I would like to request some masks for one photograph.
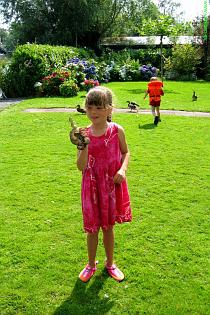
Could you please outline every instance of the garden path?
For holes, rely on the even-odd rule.
[[[204,117],[210,117],[210,112],[192,112],[188,111],[168,110],[161,110],[161,113],[167,115],[185,116]],[[70,108],[30,108],[23,111],[26,112],[31,113],[50,112],[77,112],[76,109]],[[129,109],[116,108],[115,107],[114,112],[119,113],[133,114],[137,114],[137,112],[129,110]],[[140,110],[139,109],[138,114],[152,114],[150,110],[142,110],[144,109]]]
[[[1,111],[6,108],[10,106],[15,105],[22,101],[24,99],[18,98],[16,99],[12,98],[9,98],[5,99],[0,99],[0,111]]]
[[[188,111],[170,110],[161,110],[161,113],[167,115],[185,116],[206,117],[210,117],[210,112],[192,112]],[[76,109],[70,108],[30,108],[23,111],[26,112],[31,113],[48,112],[76,112]],[[6,99],[0,100],[0,111],[10,106],[15,105],[19,103],[24,99]],[[137,114],[136,111],[131,111],[128,109],[116,108],[115,107],[114,112],[119,113],[133,114]],[[144,109],[138,111],[139,114],[151,114],[151,110],[142,110]]]

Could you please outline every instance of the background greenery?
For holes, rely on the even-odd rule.
[[[0,51],[10,56],[18,46],[28,43],[81,47],[87,47],[93,49],[98,57],[103,54],[104,46],[104,40],[109,43],[109,47],[114,47],[118,50],[131,47],[137,48],[131,41],[122,46],[123,38],[137,36],[158,36],[160,39],[166,36],[170,38],[175,43],[180,35],[195,36],[199,36],[199,44],[195,44],[195,37],[192,42],[200,48],[200,52],[192,55],[200,58],[196,70],[198,77],[204,79],[209,80],[209,69],[210,25],[209,21],[210,17],[199,16],[193,21],[188,22],[184,21],[181,4],[175,0],[160,0],[155,3],[150,0],[67,0],[61,3],[59,0],[0,0],[0,13],[3,19],[7,24],[7,29],[0,28],[0,34],[1,40],[0,47]],[[176,80],[180,79],[180,74],[176,72],[167,76]],[[156,51],[161,50],[161,44],[151,47],[151,37],[149,43],[149,47]],[[172,58],[170,64],[175,68],[180,67],[177,63],[176,58]],[[163,58],[167,58],[170,53],[172,45],[167,45],[167,53]],[[186,71],[186,63],[182,63],[182,70]],[[160,70],[162,64],[159,60],[158,67]],[[152,59],[148,61],[154,66]],[[178,59],[183,57],[183,51]],[[186,79],[186,75],[181,78],[181,80]],[[122,44],[116,46],[117,42]],[[145,46],[140,45],[144,50]],[[192,79],[191,75],[187,79]]]
[[[149,81],[151,77],[160,75],[159,69],[157,68],[160,57],[157,53],[151,50],[142,51],[142,50],[135,51],[130,49],[126,49],[119,53],[109,50],[105,50],[102,56],[97,57],[93,51],[86,49],[79,49],[72,47],[67,47],[31,44],[18,46],[9,61],[3,60],[0,64],[0,85],[2,89],[8,97],[18,97],[39,95],[44,96],[65,95],[61,93],[60,85],[65,82],[75,93],[67,93],[69,97],[77,94],[77,90],[82,89],[86,79],[93,79],[99,81],[100,83],[118,81]],[[166,51],[166,61],[165,65],[166,69],[166,78],[170,79],[185,80],[197,80],[196,71],[201,62],[201,58],[200,49],[188,44],[186,45],[175,45],[171,56],[169,55],[169,50]],[[39,86],[37,92],[37,83]],[[145,63],[149,60],[149,64]],[[68,74],[66,78],[66,71]]]
[[[25,101],[0,113],[1,162],[0,169],[0,208],[2,220],[0,229],[1,243],[1,315],[25,314],[30,315],[105,314],[204,315],[209,314],[208,295],[208,220],[210,181],[209,162],[210,164],[209,118],[162,116],[162,122],[156,127],[152,124],[152,115],[130,114],[114,114],[114,120],[125,128],[127,139],[131,153],[131,159],[127,175],[133,208],[133,222],[122,225],[116,225],[116,241],[115,260],[125,273],[126,279],[120,284],[107,276],[104,267],[104,250],[100,239],[97,258],[99,259],[98,271],[87,285],[78,281],[78,274],[87,262],[85,235],[82,231],[82,221],[80,199],[80,187],[81,173],[75,168],[76,149],[69,141],[68,113],[38,113],[30,114],[22,111],[29,107],[43,107],[60,103],[66,104],[67,99],[57,98],[26,100]],[[73,117],[79,126],[86,126],[88,121],[86,116],[75,113]],[[127,99],[126,88],[124,96],[117,94],[118,99]],[[199,102],[194,102],[195,110],[199,110]],[[79,98],[70,98],[69,102],[77,101]]]
[[[7,47],[13,50],[17,44],[33,43],[57,45],[64,45],[83,46],[99,49],[99,44],[101,39],[107,36],[117,36],[121,35],[134,36],[140,34],[145,34],[144,21],[150,18],[157,22],[159,15],[164,12],[164,15],[170,16],[172,19],[171,23],[186,32],[186,28],[181,26],[189,23],[180,22],[180,5],[174,1],[169,0],[161,1],[156,5],[150,0],[87,0],[67,0],[63,2],[56,0],[51,1],[37,0],[28,0],[24,1],[20,0],[0,0],[0,10],[5,20],[11,24],[9,34],[2,34],[3,42]],[[153,28],[153,35],[156,34],[157,26]]]

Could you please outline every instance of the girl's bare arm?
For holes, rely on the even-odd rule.
[[[77,159],[77,168],[81,171],[83,172],[87,166],[88,158],[88,145],[83,149],[85,150],[78,150]]]
[[[122,163],[121,167],[117,172],[114,177],[114,183],[119,184],[126,178],[126,173],[128,166],[130,155],[130,153],[127,144],[124,131],[122,127],[120,125],[118,128],[118,134],[120,146],[121,151],[122,155]]]

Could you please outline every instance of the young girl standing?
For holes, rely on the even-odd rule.
[[[128,222],[132,220],[129,194],[126,179],[126,172],[129,160],[129,152],[123,128],[115,123],[107,121],[107,117],[110,117],[112,110],[112,94],[109,89],[102,87],[95,87],[88,92],[85,104],[87,116],[91,120],[91,125],[87,127],[83,133],[90,138],[90,143],[82,150],[78,150],[77,167],[82,173],[82,190],[81,194],[84,229],[87,234],[88,265],[81,271],[79,277],[83,282],[87,282],[91,278],[95,272],[97,262],[95,261],[98,242],[98,234],[101,227],[103,234],[103,240],[106,256],[105,267],[109,275],[118,281],[124,280],[124,275],[117,266],[113,263],[114,243],[114,228],[115,222],[121,223]]]

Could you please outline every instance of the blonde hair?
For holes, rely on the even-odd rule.
[[[86,96],[85,105],[86,108],[89,105],[99,106],[100,107],[105,108],[108,106],[113,106],[112,101],[113,103],[113,98],[112,91],[105,87],[100,86],[90,89]]]
[[[156,77],[152,77],[151,76],[150,81],[157,81],[159,79]]]

